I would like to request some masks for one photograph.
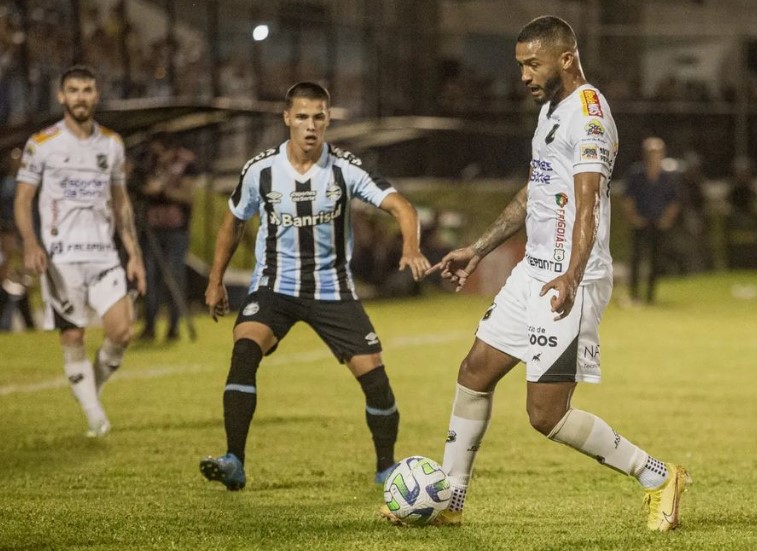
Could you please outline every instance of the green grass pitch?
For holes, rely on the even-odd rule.
[[[639,484],[537,434],[526,422],[523,367],[518,367],[499,385],[490,429],[479,454],[463,527],[403,529],[388,525],[375,517],[383,492],[372,483],[374,460],[359,387],[306,326],[297,326],[272,357],[266,359],[258,375],[259,402],[248,448],[248,488],[235,494],[202,479],[197,462],[203,455],[224,453],[221,398],[231,347],[231,317],[216,324],[198,315],[199,341],[132,347],[123,368],[104,389],[103,399],[115,428],[103,442],[86,440],[84,419],[64,382],[57,337],[50,333],[0,335],[0,550],[404,550],[461,550],[757,549],[757,299],[733,298],[733,286],[757,285],[757,273],[741,273],[662,281],[658,307],[632,309],[608,308],[602,327],[602,385],[580,385],[573,404],[602,416],[618,431],[658,457],[688,465],[695,482],[683,499],[682,529],[665,535],[646,532]],[[478,319],[488,305],[488,298],[434,292],[421,299],[367,303],[367,308],[385,346],[384,357],[402,415],[397,457],[419,454],[441,461],[457,366],[467,351]],[[96,348],[100,331],[93,329],[87,346]]]

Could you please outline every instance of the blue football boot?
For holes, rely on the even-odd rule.
[[[218,481],[224,484],[229,491],[237,491],[243,489],[246,483],[246,478],[243,466],[241,462],[234,454],[229,453],[216,458],[208,457],[200,461],[200,471],[207,480],[212,481]]]

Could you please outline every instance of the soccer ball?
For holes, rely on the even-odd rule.
[[[447,508],[452,494],[449,480],[439,464],[432,460],[421,456],[411,456],[400,461],[386,479],[384,486],[384,499],[389,511],[404,523],[411,525],[424,525],[430,522],[443,510]]]

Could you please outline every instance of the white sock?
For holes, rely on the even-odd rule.
[[[605,421],[590,413],[576,409],[570,409],[550,433],[548,437],[553,440],[567,445],[587,455],[596,459],[602,464],[624,473],[638,478],[642,484],[646,485],[639,477],[644,473],[649,457],[647,453],[614,431]],[[648,473],[644,475],[645,480],[652,478]]]
[[[490,420],[493,401],[493,392],[485,393],[473,391],[458,384],[450,420],[448,436],[446,443],[442,469],[447,473],[452,489],[452,498],[448,509],[452,511],[459,511],[463,509],[467,488],[472,472],[474,461]]]
[[[650,489],[659,487],[668,479],[668,472],[665,463],[651,456],[647,455],[647,458],[643,468],[641,470],[636,476],[641,485]]]
[[[98,398],[95,386],[93,367],[91,363],[86,357],[84,346],[63,346],[64,360],[64,370],[74,395],[86,416],[90,427],[98,426],[107,418]]]
[[[95,380],[96,391],[99,393],[103,385],[120,366],[123,360],[125,350],[124,346],[118,345],[105,338],[102,344],[96,353]]]

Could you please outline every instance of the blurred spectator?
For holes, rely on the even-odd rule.
[[[624,203],[624,208],[632,228],[632,250],[630,291],[632,300],[639,300],[639,280],[641,266],[645,259],[650,260],[645,298],[647,303],[654,303],[656,281],[661,271],[661,248],[663,239],[672,227],[680,211],[680,202],[677,188],[678,184],[676,173],[664,170],[663,163],[665,156],[665,143],[659,137],[648,137],[642,143],[642,161],[634,164],[630,169],[625,179],[626,185]]]
[[[726,225],[726,246],[728,262],[728,266],[732,268],[757,268],[757,194],[755,187],[752,162],[748,157],[737,157],[732,163],[732,175],[730,179],[730,189],[728,197],[729,213]]]
[[[144,217],[142,224],[142,243],[147,279],[147,291],[145,299],[145,323],[141,338],[146,341],[155,339],[156,319],[161,303],[167,303],[169,308],[169,323],[166,335],[166,340],[176,340],[179,336],[178,324],[183,304],[178,301],[186,301],[186,275],[185,258],[189,248],[189,228],[196,174],[194,154],[180,145],[174,136],[164,133],[154,135],[145,153],[133,166],[133,175],[141,200]]]
[[[675,264],[678,272],[683,274],[707,270],[713,268],[713,252],[711,242],[711,230],[707,212],[705,191],[706,179],[702,169],[702,162],[700,156],[696,153],[691,151],[684,155],[679,181],[679,197],[681,205],[681,212],[671,232],[671,245],[670,258]]]
[[[745,157],[738,157],[733,161],[732,168],[732,173],[728,198],[730,209],[730,214],[732,219],[740,219],[747,223],[752,222],[755,215],[755,199],[757,199],[757,194],[754,187],[753,170],[752,164],[749,158]]]
[[[34,323],[28,298],[27,287],[29,280],[23,273],[20,260],[18,239],[14,218],[15,178],[20,165],[22,152],[20,148],[13,148],[2,160],[0,182],[0,331],[8,331],[12,329],[12,324],[15,312],[20,312],[25,328],[34,328]]]

